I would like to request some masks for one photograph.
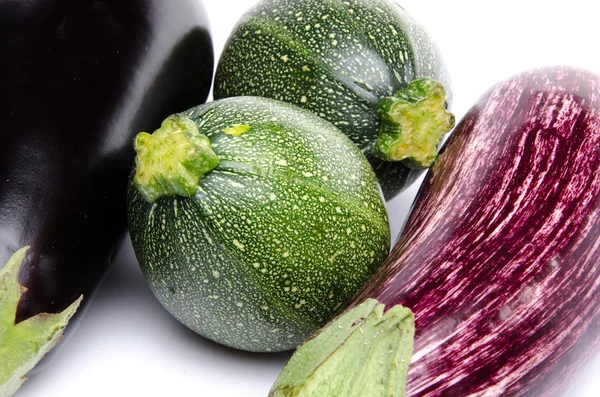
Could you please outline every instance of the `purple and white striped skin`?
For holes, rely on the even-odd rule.
[[[415,345],[407,389],[407,396],[555,396],[563,389],[584,362],[600,349],[600,336],[600,77],[584,71],[570,68],[547,68],[524,73],[496,86],[480,99],[455,130],[424,183],[402,235],[392,254],[355,300],[355,305],[370,296],[387,305],[402,304],[414,311],[416,323]]]

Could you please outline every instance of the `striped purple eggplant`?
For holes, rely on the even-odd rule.
[[[524,73],[495,86],[472,108],[458,126],[425,180],[400,239],[388,259],[356,299],[356,304],[372,296],[389,307],[399,303],[413,310],[416,330],[413,355],[408,377],[407,396],[553,396],[565,387],[582,363],[596,353],[600,344],[600,77],[585,71],[569,68],[547,68]]]

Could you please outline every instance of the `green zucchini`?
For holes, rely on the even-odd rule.
[[[388,254],[390,243],[389,223],[374,173],[366,159],[353,143],[331,124],[307,111],[285,103],[265,98],[239,97],[216,101],[170,117],[151,135],[142,132],[136,139],[136,165],[128,191],[129,228],[135,252],[144,274],[156,297],[178,320],[201,335],[228,346],[251,351],[282,351],[294,348],[330,319],[376,269]]]
[[[217,69],[214,88],[214,98],[250,95],[267,97],[288,102],[307,109],[331,122],[343,132],[365,153],[376,172],[386,199],[391,199],[420,174],[422,168],[429,167],[437,156],[437,146],[443,135],[454,126],[454,116],[446,110],[451,101],[448,75],[437,48],[425,32],[399,5],[389,0],[263,0],[244,16],[233,31],[222,53]]]

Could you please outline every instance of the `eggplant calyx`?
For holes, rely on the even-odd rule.
[[[398,305],[393,307],[384,314],[384,305],[373,299],[368,299],[360,305],[346,311],[329,323],[298,348],[277,379],[270,392],[269,397],[356,397],[360,396],[383,397],[405,397],[407,375],[413,348],[414,334],[414,317],[410,310]]]
[[[52,348],[61,340],[64,328],[79,306],[82,296],[60,313],[42,313],[15,324],[15,318],[18,304],[22,294],[27,290],[17,282],[19,270],[29,247],[24,247],[17,251],[0,271],[0,396],[9,396],[16,392],[22,383],[26,380],[25,376],[41,359]]]
[[[191,197],[196,193],[201,177],[219,165],[220,160],[213,150],[209,138],[199,132],[194,121],[184,116],[172,115],[163,121],[162,126],[152,134],[141,132],[135,137],[136,163],[136,168],[133,180],[134,185],[146,200],[151,203],[162,197],[178,195],[186,197]]]
[[[411,82],[406,88],[399,91],[393,96],[381,98],[377,104],[377,111],[381,121],[379,136],[373,148],[373,154],[385,161],[402,161],[408,168],[426,168],[432,165],[437,156],[437,146],[445,133],[451,130],[455,124],[455,116],[446,110],[446,92],[443,85],[437,81],[429,78],[419,78]]]

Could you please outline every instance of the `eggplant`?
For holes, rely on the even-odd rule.
[[[408,373],[407,396],[555,396],[563,393],[581,366],[598,353],[600,345],[600,110],[600,77],[589,72],[568,67],[553,67],[525,72],[495,86],[483,96],[458,125],[423,183],[401,236],[389,257],[351,303],[351,308],[371,297],[388,307],[401,304],[413,312],[415,320],[414,352]]]
[[[108,266],[126,232],[126,188],[134,157],[133,138],[137,132],[151,129],[166,116],[205,101],[209,93],[214,63],[213,49],[205,12],[199,0],[179,0],[176,5],[160,0],[42,0],[24,1],[0,0],[0,51],[3,60],[0,64],[0,117],[3,127],[0,136],[0,337],[0,396],[12,393],[22,381],[22,377],[48,348],[60,339],[65,323],[75,310],[82,295],[86,304]]]

